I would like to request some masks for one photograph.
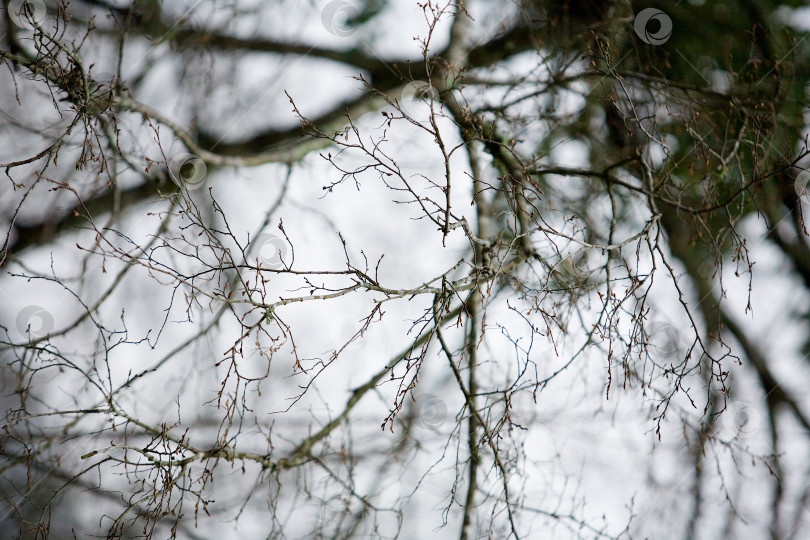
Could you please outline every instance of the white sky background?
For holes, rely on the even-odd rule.
[[[595,349],[541,392],[536,405],[527,400],[515,404],[516,421],[532,428],[524,438],[525,478],[513,477],[511,485],[522,488],[524,506],[567,514],[573,497],[577,502],[577,515],[597,523],[604,514],[609,532],[616,534],[628,519],[630,501],[635,497],[633,537],[675,537],[691,502],[688,457],[683,450],[677,414],[665,421],[661,444],[656,441],[650,400],[639,397],[635,387],[624,393],[614,379],[609,401],[605,401],[606,363],[604,355]],[[412,205],[397,205],[374,173],[363,176],[359,193],[350,180],[324,196],[323,186],[339,179],[339,173],[315,153],[293,168],[287,200],[277,214],[294,243],[297,268],[343,268],[343,254],[337,231],[346,238],[354,264],[362,268],[361,248],[372,270],[381,254],[380,282],[405,289],[441,273],[457,262],[469,245],[457,229],[442,248],[441,236],[429,222],[408,219],[420,215]],[[235,138],[270,125],[296,125],[285,89],[302,112],[313,118],[334,103],[362,90],[352,71],[317,59],[247,54],[234,65],[221,59],[213,65],[214,76],[225,80],[236,74],[235,86],[219,85],[208,97],[209,109],[191,110],[202,88],[189,95],[177,91],[178,67],[175,56],[133,45],[125,57],[125,66],[156,61],[157,66],[136,97],[183,125],[193,118]],[[808,370],[797,350],[804,335],[794,315],[809,300],[797,294],[779,254],[757,243],[763,227],[753,219],[744,225],[755,265],[752,311],[745,313],[747,276],[736,277],[730,264],[723,275],[735,317],[763,349],[770,351],[782,384],[791,388],[791,373]],[[374,324],[361,343],[338,360],[288,415],[263,415],[258,420],[275,423],[274,442],[280,455],[290,447],[283,436],[296,443],[313,415],[321,421],[341,410],[350,392],[409,343],[408,329],[430,298],[386,302],[383,324]],[[434,350],[425,365],[416,394],[437,394],[445,403],[448,417],[435,434],[423,427],[430,450],[390,476],[405,493],[437,461],[406,512],[401,538],[456,538],[461,512],[452,513],[447,527],[437,530],[453,476],[455,440],[438,462],[462,400],[446,393],[453,385],[445,359]],[[196,416],[218,418],[218,412],[209,405],[221,374],[212,365],[236,339],[238,328],[227,316],[217,331],[171,362],[161,378],[140,386],[128,405],[132,414],[151,420],[176,421],[178,396],[184,426]],[[399,0],[370,27],[343,38],[330,35],[321,24],[319,10],[294,3],[244,20],[238,30],[248,36],[258,32],[336,48],[370,39],[381,56],[417,57],[421,54],[412,36],[426,36],[423,15],[412,0]],[[148,335],[155,347],[129,346],[116,350],[110,362],[119,381],[131,370],[151,364],[195,332],[196,326],[185,322],[183,297],[178,297],[160,341],[154,342],[171,294],[138,267],[102,313],[113,322],[124,307],[131,337]],[[253,234],[278,194],[287,171],[281,164],[213,171],[194,197],[202,209],[210,186],[232,229],[244,241]],[[365,295],[349,295],[342,300],[287,307],[279,312],[293,329],[301,358],[322,357],[355,330],[352,325],[372,306]],[[0,301],[13,306],[41,305],[53,315],[57,330],[75,318],[77,305],[71,296],[54,283],[30,282],[5,275],[0,282]],[[437,148],[424,133],[400,123],[390,130],[388,147],[406,170],[440,180],[444,171]],[[767,517],[756,503],[767,505],[769,494],[758,488],[768,471],[752,467],[744,479],[733,474],[726,453],[722,455],[727,482],[739,482],[739,508],[749,522],[751,538],[766,534]],[[301,378],[285,378],[292,366],[278,353],[260,399],[252,388],[249,395],[257,411],[279,410],[296,394]],[[201,516],[202,537],[263,538],[267,533],[267,511],[260,501],[235,523]],[[392,404],[390,387],[383,387],[379,395],[369,394],[355,412],[357,442],[370,445],[393,434],[378,429]],[[500,370],[515,353],[496,325],[518,332],[521,326],[499,301],[488,314],[490,329],[481,360],[496,359]],[[81,273],[74,243],[93,239],[86,233],[25,254],[28,264],[45,271],[51,249],[56,272]],[[535,343],[532,356],[542,377],[560,368],[584,338],[575,333],[561,343],[559,357],[547,343]],[[680,329],[687,328],[673,289],[659,278],[655,291],[658,319]],[[253,484],[254,476],[222,463],[218,473],[231,477],[229,483],[217,481],[216,500],[223,505]],[[454,162],[454,208],[473,220],[464,156],[459,152]],[[121,265],[109,260],[105,275],[97,258],[90,257],[85,272],[91,286],[78,289],[92,301]],[[135,241],[144,242],[158,221],[140,206],[129,212],[121,227]],[[526,511],[518,522],[523,533],[532,538],[574,538],[563,526],[547,530],[543,520]],[[75,379],[55,373],[51,381],[53,400],[76,395]],[[553,157],[568,166],[584,165],[581,146],[562,144]],[[496,17],[480,1],[469,6],[478,24],[496,25]],[[374,133],[384,120],[379,112],[356,120],[363,134]],[[702,529],[710,539],[722,524],[719,508],[702,514],[717,521]],[[744,442],[767,454],[764,428]],[[736,383],[753,386],[748,368],[731,368]],[[152,139],[141,137],[137,141],[153,159],[161,159]],[[31,147],[21,144],[0,150],[0,161]],[[447,24],[438,27],[431,50],[444,46]],[[533,61],[528,54],[509,66],[518,72]],[[189,81],[212,66],[189,65]],[[680,398],[675,400],[696,421],[701,415]],[[451,123],[440,124],[445,138],[457,139]],[[244,370],[258,374],[264,367],[257,358],[254,366],[245,361]],[[244,437],[258,445],[250,450],[264,451],[260,435]],[[796,479],[802,478],[807,464],[796,460]],[[192,16],[206,21],[206,2]],[[98,397],[89,389],[79,400],[92,402]],[[283,295],[286,279],[270,283]],[[297,537],[295,520],[288,524],[289,537]],[[705,494],[722,504],[719,489]],[[372,483],[374,470],[358,476]],[[426,115],[426,105],[419,103],[414,112]],[[169,131],[162,129],[161,140],[171,142]],[[89,343],[71,344],[87,352]],[[495,491],[498,482],[487,481],[486,486]],[[286,488],[297,480],[289,473]]]

